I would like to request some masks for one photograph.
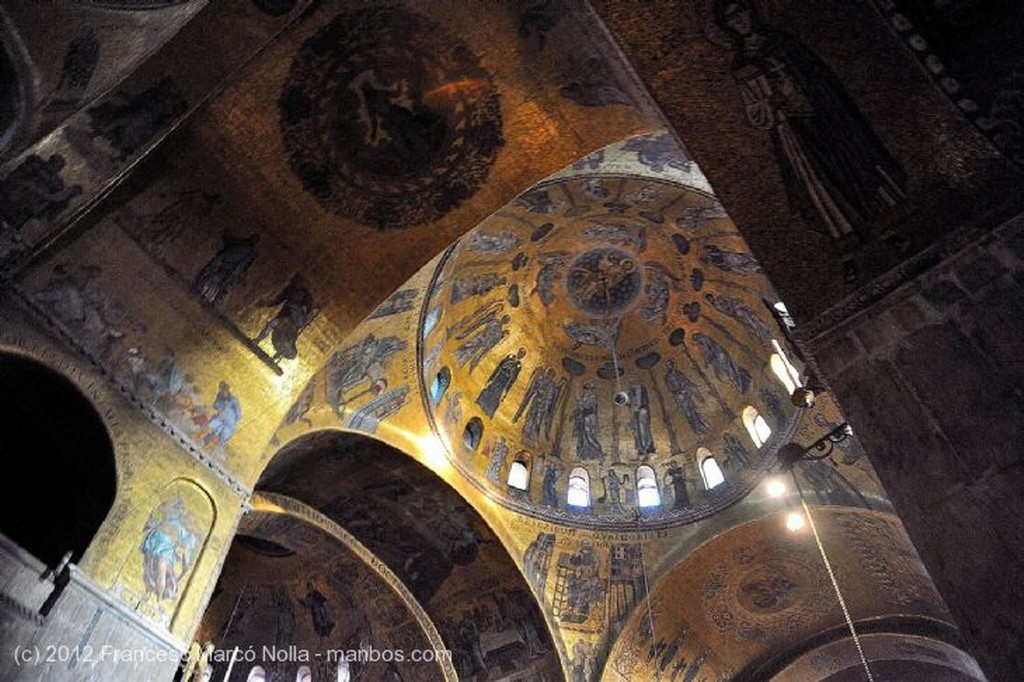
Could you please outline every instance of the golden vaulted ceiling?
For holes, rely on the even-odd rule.
[[[692,163],[667,133],[633,137],[594,153],[533,187],[483,221],[411,278],[365,319],[308,383],[274,435],[288,453],[325,429],[359,430],[401,449],[445,479],[469,501],[517,558],[565,660],[586,676],[595,675],[631,617],[642,638],[648,577],[659,583],[677,562],[706,547],[718,572],[735,562],[713,539],[748,521],[750,534],[783,534],[782,505],[768,500],[763,483],[779,446],[791,439],[811,441],[838,424],[839,412],[827,397],[812,411],[796,409],[770,361],[785,333],[770,311],[777,296]],[[837,614],[812,609],[831,588],[809,545],[798,558],[787,559],[781,545],[768,541],[761,557],[776,567],[770,577],[742,576],[723,594],[722,613],[741,613],[747,589],[777,590],[792,577],[800,587],[778,609],[777,623],[807,609],[816,628]],[[887,510],[889,505],[853,442],[842,456],[854,465],[843,472],[819,461],[800,469],[798,479],[819,504]],[[292,494],[316,498],[345,486],[346,474],[317,494],[313,482],[334,478],[334,469],[288,458],[271,460],[261,490],[277,477],[296,476]],[[712,662],[699,651],[685,661],[726,674],[771,661],[772,641],[758,637],[729,660]],[[657,646],[686,638],[697,619],[667,623]],[[762,415],[772,432],[757,444],[743,418],[749,408]],[[718,486],[701,475],[704,456],[719,460],[725,481]],[[648,469],[659,501],[642,506],[639,477]],[[581,471],[589,497],[582,503],[570,493]],[[713,578],[679,576],[693,589]],[[525,479],[513,485],[512,468],[525,464]],[[719,634],[686,646],[712,647]],[[743,559],[756,568],[762,558]]]
[[[72,14],[101,28],[94,86],[61,80],[60,48],[7,53],[2,73],[41,69],[41,95],[1,90],[0,125],[22,108],[76,98],[77,106],[17,124],[4,157],[5,194],[37,197],[4,209],[3,264],[25,315],[67,346],[170,438],[174,456],[144,440],[121,463],[124,491],[99,551],[83,560],[100,582],[125,594],[144,590],[126,558],[138,552],[131,508],[157,508],[183,456],[222,514],[203,567],[225,560],[223,584],[199,586],[214,599],[199,632],[226,641],[281,639],[313,647],[324,638],[306,612],[315,592],[334,604],[339,642],[358,641],[368,628],[392,644],[441,640],[464,653],[454,670],[466,680],[537,675],[619,679],[725,676],[772,663],[780,648],[810,645],[815,633],[840,624],[815,553],[781,531],[783,503],[767,499],[763,483],[781,444],[812,441],[844,420],[827,396],[812,410],[797,409],[771,363],[772,353],[794,352],[770,307],[780,298],[691,156],[675,137],[590,8],[561,2],[479,3],[282,2],[234,0],[206,3],[151,3],[150,26],[168,45],[112,91],[120,73],[109,60],[139,27],[118,24],[127,3],[76,3]],[[893,568],[895,584],[878,575],[842,575],[863,600],[861,618],[946,619],[855,440],[839,449],[850,468],[814,462],[796,475],[836,528],[872,527],[852,552]],[[201,614],[197,592],[185,612],[158,608],[148,615],[180,637],[196,632]],[[4,16],[8,33],[39,11],[20,4]],[[242,498],[249,507],[233,547],[230,526]],[[918,600],[894,605],[882,598],[909,586]],[[771,432],[754,442],[751,409]],[[724,478],[713,485],[702,466],[710,457]],[[480,641],[501,673],[478,665]],[[78,60],[89,56],[89,35],[79,37]],[[642,505],[641,479],[656,496]],[[51,193],[30,194],[42,177]],[[249,614],[231,626],[240,603]],[[60,46],[80,35],[67,27]],[[517,464],[526,478],[509,485]]]
[[[755,448],[742,421],[743,409],[752,407],[767,418],[776,444],[791,431],[796,411],[771,368],[772,340],[783,335],[770,311],[777,297],[714,196],[660,177],[650,168],[656,155],[690,175],[699,174],[667,133],[636,138],[596,153],[557,178],[539,184],[477,226],[448,253],[435,274],[420,333],[422,376],[429,395],[431,419],[461,473],[514,508],[572,525],[612,523],[635,526],[635,477],[640,466],[649,466],[666,499],[649,511],[663,523],[693,521],[745,495],[771,460],[772,445]],[[728,490],[699,490],[688,495],[680,479],[696,477],[694,454],[700,447],[717,456],[730,475]],[[573,471],[586,477],[593,499],[581,508],[566,505],[564,489]],[[513,461],[525,462],[538,482],[528,493],[505,485]],[[604,156],[622,161],[633,155],[633,174],[607,171]],[[482,429],[482,442],[466,451],[467,424],[475,419]]]

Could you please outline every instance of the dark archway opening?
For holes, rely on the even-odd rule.
[[[4,396],[5,409],[0,410],[0,433],[4,434],[2,443],[3,474],[0,478],[0,532],[48,565],[56,565],[67,550],[72,552],[72,561],[79,561],[111,508],[116,493],[116,470],[112,445],[102,420],[88,400],[66,378],[36,362],[13,355],[0,354],[0,395]]]
[[[404,453],[366,436],[329,431],[313,433],[283,448],[268,465],[256,486],[257,493],[287,496],[323,514],[353,536],[399,579],[422,607],[443,640],[459,679],[479,681],[505,679],[564,679],[555,647],[531,590],[502,544],[474,509],[440,477]],[[217,595],[212,599],[199,631],[219,647],[273,644],[340,648],[383,647],[403,629],[416,630],[385,583],[360,577],[370,566],[343,551],[310,546],[292,553],[280,550],[290,542],[299,542],[308,532],[271,524],[281,535],[256,541],[241,534],[228,552]],[[320,635],[310,606],[321,601],[313,592],[321,594],[334,626],[329,635]],[[361,669],[362,679],[393,679],[387,671]],[[294,680],[295,669],[277,667],[274,673]],[[328,673],[314,668],[314,681]],[[255,660],[269,673],[274,665]]]

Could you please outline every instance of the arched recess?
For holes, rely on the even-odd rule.
[[[398,675],[421,679],[457,680],[451,661],[412,661],[412,651],[435,651],[446,647],[432,619],[395,573],[350,533],[322,513],[289,496],[273,493],[254,493],[250,512],[239,522],[239,536],[228,557],[215,597],[200,627],[200,639],[212,641],[221,650],[254,647],[254,659],[245,662],[264,666],[270,679],[295,679],[308,666],[314,679],[328,679],[338,657],[360,650],[401,651],[405,661],[370,658],[353,661],[356,673],[375,680],[392,662]],[[234,682],[246,679],[236,665],[229,672],[223,664],[214,674]]]
[[[254,499],[291,499],[348,534],[365,549],[364,564],[386,569],[423,609],[440,634],[445,647],[453,652],[453,666],[461,678],[494,679],[517,675],[532,679],[562,677],[558,656],[543,615],[517,565],[488,526],[466,501],[437,475],[402,452],[366,436],[322,430],[290,442],[269,463],[257,485]],[[225,571],[245,572],[246,567],[231,567],[236,555],[253,548],[250,514],[241,521],[240,536],[231,550]],[[346,595],[352,606],[344,609],[346,613],[368,611],[373,622],[373,595],[363,592]],[[211,611],[227,608],[229,600],[243,598],[237,587],[244,578],[235,578],[234,598],[223,585],[222,595],[211,602]],[[287,536],[272,541],[288,548],[294,539]],[[321,566],[334,565],[338,557],[321,559]],[[340,614],[336,619],[339,629],[347,627]],[[273,641],[274,633],[265,629],[263,635]],[[317,589],[327,595],[327,586],[317,584]],[[289,588],[291,594],[305,589],[301,586]],[[256,550],[268,557],[267,545]],[[214,621],[204,617],[204,628]],[[314,669],[315,680],[323,676]]]
[[[169,629],[173,629],[185,598],[196,578],[196,568],[206,550],[211,531],[216,522],[216,507],[210,494],[195,480],[178,477],[162,488],[156,495],[144,524],[124,560],[115,583],[115,589],[124,601],[135,606],[136,610]]]
[[[650,591],[651,609],[635,609],[608,656],[601,678],[608,682],[655,678],[708,679],[767,680],[816,647],[848,638],[845,620],[812,534],[807,530],[795,533],[786,530],[784,511],[744,523],[703,543],[659,578]],[[814,519],[850,612],[861,634],[882,634],[907,641],[916,636],[955,645],[957,635],[948,613],[896,516],[889,513],[834,507],[813,507]],[[660,658],[636,654],[654,649],[665,652]],[[832,679],[807,675],[786,679],[813,680]]]
[[[112,442],[102,419],[90,402],[69,380],[40,363],[19,355],[0,353],[0,395],[5,396],[5,408],[0,411],[0,428],[4,434],[4,472],[0,479],[0,531],[46,564],[55,565],[68,550],[74,563],[79,561],[105,519],[113,503],[117,488],[117,474]]]

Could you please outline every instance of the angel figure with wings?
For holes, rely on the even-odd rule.
[[[549,440],[551,436],[550,432],[555,412],[566,385],[566,379],[556,380],[555,368],[536,368],[531,376],[528,388],[513,418],[515,424],[525,412],[522,434],[524,441],[533,444],[540,444],[542,432],[545,440]]]
[[[365,390],[379,394],[388,385],[383,375],[389,359],[397,352],[406,348],[407,342],[393,335],[379,339],[370,333],[361,341],[333,355],[327,365],[327,396],[336,411],[355,396],[348,393],[354,389],[365,384]]]

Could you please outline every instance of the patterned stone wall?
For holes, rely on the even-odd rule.
[[[1024,595],[1014,587],[1024,583],[1024,540],[1020,520],[1024,516],[1022,450],[1024,364],[1019,351],[1024,328],[1024,219],[1018,217],[989,236],[976,242],[854,320],[813,340],[811,345],[823,371],[864,444],[887,491],[979,661],[993,679],[1017,679],[1024,675],[1024,627],[1019,616],[1024,610]]]

